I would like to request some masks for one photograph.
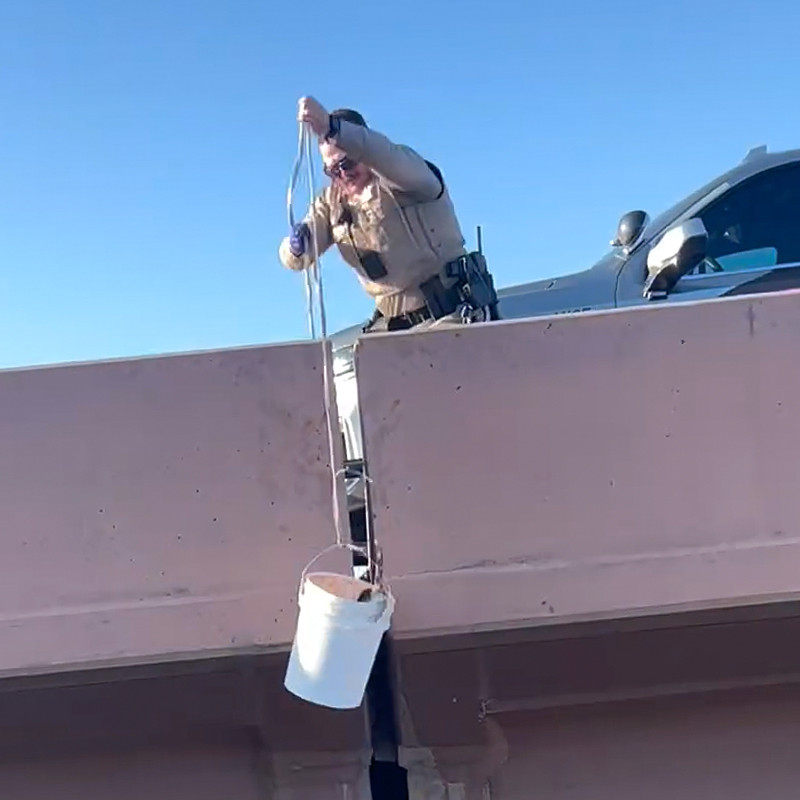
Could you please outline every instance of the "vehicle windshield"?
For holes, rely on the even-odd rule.
[[[649,241],[669,225],[677,221],[679,217],[690,216],[694,213],[695,209],[705,205],[715,196],[725,191],[731,185],[725,180],[718,180],[707,185],[655,217],[645,229],[642,242]]]

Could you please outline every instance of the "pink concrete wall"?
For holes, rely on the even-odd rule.
[[[795,742],[800,730],[800,696],[795,686],[767,690],[602,706],[592,706],[547,712],[506,714],[493,719],[505,746],[503,763],[495,767],[485,784],[492,800],[519,800],[535,797],[551,800],[671,800],[678,798],[702,798],[706,800],[788,800],[797,796],[800,774]],[[480,798],[480,787],[475,780],[466,796]]]
[[[177,800],[219,800],[224,797],[242,800],[338,800],[345,796],[356,800],[370,800],[367,771],[363,765],[338,763],[311,765],[293,772],[277,768],[273,760],[246,747],[207,746],[184,749],[141,750],[108,756],[59,759],[40,757],[34,760],[0,763],[0,793],[15,800]]]
[[[376,532],[398,600],[394,628],[402,636],[707,607],[796,597],[800,591],[800,410],[800,293],[477,326],[470,329],[364,337],[356,349],[367,462],[372,480]]]
[[[767,690],[543,711],[493,714],[487,723],[495,745],[491,759],[477,750],[411,749],[403,753],[403,762],[408,765],[410,796],[414,800],[484,800],[525,800],[532,797],[548,800],[673,800],[678,797],[718,800],[790,800],[796,797],[800,774],[795,744],[800,731],[800,698],[796,687],[777,687]],[[349,763],[320,756],[318,762],[296,770],[285,770],[278,760],[252,746],[223,744],[181,748],[143,749],[105,755],[53,759],[46,751],[25,760],[0,760],[0,793],[15,800],[216,800],[223,798],[245,800],[371,800],[365,768],[354,759]]]
[[[197,748],[183,752],[164,749],[160,752],[144,751],[113,756],[60,759],[40,759],[0,764],[0,791],[4,797],[37,800],[98,800],[112,797],[116,800],[140,800],[145,797],[154,800],[217,800],[221,797],[232,797],[238,800],[260,800],[269,796],[262,785],[264,778],[258,774],[251,754],[244,749],[224,748]]]
[[[795,743],[800,732],[800,619],[794,606],[781,609],[753,607],[732,613],[710,612],[682,615],[669,626],[664,618],[548,627],[399,643],[403,735],[402,762],[408,769],[412,800],[525,800],[531,796],[557,800],[589,800],[688,797],[794,799],[800,772]],[[181,800],[227,797],[244,800],[370,800],[366,769],[370,756],[363,714],[322,709],[299,701],[280,687],[286,654],[262,656],[0,680],[0,796],[20,800],[138,798]]]
[[[316,343],[290,345],[0,373],[0,672],[33,671],[57,666],[147,660],[257,647],[288,647],[294,632],[299,572],[310,558],[334,540],[330,472],[324,419],[321,346]]]
[[[784,686],[776,689],[571,708],[551,711],[492,714],[484,724],[491,743],[484,748],[412,748],[403,755],[410,769],[410,798],[482,800],[624,800],[694,798],[713,800],[791,800],[796,797],[800,776],[795,741],[800,730],[798,689]]]
[[[282,685],[286,653],[198,661],[10,678],[0,681],[0,797],[12,800],[206,800],[299,800],[369,799],[363,791],[369,757],[363,711],[333,711],[302,702],[285,691]]]

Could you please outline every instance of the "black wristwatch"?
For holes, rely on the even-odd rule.
[[[330,141],[334,139],[339,135],[341,126],[341,122],[339,118],[329,114],[329,128],[325,138],[326,141]]]

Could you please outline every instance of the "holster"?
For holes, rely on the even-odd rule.
[[[497,318],[497,310],[498,298],[492,277],[489,271],[485,257],[479,252],[471,252],[449,263],[445,267],[446,277],[457,278],[456,286],[459,292],[461,301],[475,309],[482,308],[489,308],[493,313],[493,318]]]
[[[473,310],[488,309],[489,319],[496,320],[500,318],[497,307],[498,298],[492,277],[487,268],[485,259],[480,252],[472,252],[445,265],[443,272],[446,278],[456,279],[451,286],[445,287],[441,275],[435,275],[418,286],[425,302],[425,308],[409,312],[387,319],[377,309],[362,331],[366,333],[381,331],[404,330],[414,326],[428,318],[439,319],[448,316],[465,307]]]
[[[440,276],[436,275],[422,283],[419,288],[424,297],[427,308],[433,319],[439,319],[455,312],[461,303],[460,294],[456,286],[445,288]]]

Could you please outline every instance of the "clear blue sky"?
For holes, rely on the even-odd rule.
[[[372,125],[437,162],[448,178],[467,237],[482,223],[486,253],[501,286],[584,268],[605,252],[620,213],[637,206],[655,213],[742,158],[749,147],[765,142],[774,150],[800,146],[800,114],[795,83],[800,71],[800,6],[787,2],[591,2],[587,0],[501,0],[474,4],[444,0],[296,4],[267,0],[1,0],[0,5],[0,367],[158,353],[301,339],[308,335],[302,278],[281,268],[276,249],[286,230],[285,193],[296,147],[296,100],[309,93],[327,105],[361,108]],[[372,307],[343,263],[332,254],[323,263],[330,327],[334,329],[366,319]]]

